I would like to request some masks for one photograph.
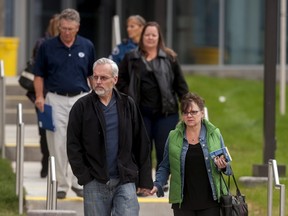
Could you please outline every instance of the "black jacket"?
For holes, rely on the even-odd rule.
[[[189,89],[179,64],[176,59],[172,59],[172,57],[168,56],[164,51],[160,49],[157,56],[155,65],[157,65],[153,70],[159,89],[161,96],[161,104],[162,114],[173,114],[178,112],[178,99],[181,99],[184,94],[188,93]],[[136,102],[139,106],[140,103],[141,74],[143,70],[146,70],[146,66],[143,62],[141,52],[137,49],[127,53],[121,63],[119,67],[119,77],[118,82],[116,85],[118,90],[123,92],[131,96]]]
[[[100,103],[99,98],[93,90],[92,92],[81,98],[75,103],[70,111],[67,132],[67,150],[68,158],[74,174],[78,179],[79,185],[85,185],[93,179],[106,184],[109,180],[106,158],[105,127],[105,122],[103,113],[100,107]],[[135,182],[138,187],[149,188],[153,187],[151,172],[150,147],[150,143],[141,115],[132,98],[115,90],[113,91],[116,97],[119,122],[119,139],[118,166],[121,183]]]

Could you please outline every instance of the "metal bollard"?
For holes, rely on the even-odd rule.
[[[3,60],[0,60],[0,105],[1,103],[0,112],[0,146],[2,150],[2,158],[5,158],[5,126],[6,122],[5,117],[6,103],[5,99],[6,93],[5,79],[4,72],[4,64]]]
[[[54,156],[50,156],[49,159],[48,173],[47,180],[47,192],[46,209],[49,210],[56,210],[57,208],[57,195],[56,197],[57,191],[57,186],[56,173],[55,162],[55,158]]]

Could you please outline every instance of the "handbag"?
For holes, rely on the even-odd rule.
[[[20,86],[29,91],[35,92],[34,91],[34,75],[32,71],[33,65],[31,60],[29,60],[26,64],[26,66],[23,71],[22,71],[18,80]]]
[[[228,176],[228,187],[223,176],[221,172],[220,174],[220,190],[221,194],[220,198],[220,202],[221,216],[248,216],[248,206],[246,202],[245,201],[245,196],[241,193],[236,181],[234,174],[232,174],[232,176],[234,183],[236,187],[236,195],[232,195],[230,189],[230,176]],[[225,195],[224,196],[222,189],[222,184],[221,182],[222,180],[229,194]]]

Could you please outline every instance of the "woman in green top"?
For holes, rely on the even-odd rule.
[[[171,173],[169,199],[169,203],[172,203],[172,208],[175,216],[220,216],[219,200],[220,194],[220,171],[230,176],[231,172],[229,164],[223,158],[219,158],[212,160],[209,153],[224,146],[224,142],[220,130],[204,118],[204,100],[196,94],[191,93],[187,93],[181,100],[182,121],[178,123],[175,129],[170,132],[165,148],[164,156],[156,175],[156,180],[153,188],[150,193],[152,194],[157,193],[158,197],[164,196],[163,188]]]

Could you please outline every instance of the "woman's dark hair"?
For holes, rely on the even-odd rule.
[[[184,113],[182,112],[187,112],[190,107],[191,107],[191,103],[193,102],[198,105],[199,109],[202,111],[204,110],[205,104],[205,100],[201,97],[195,93],[188,92],[188,93],[183,96],[181,100],[181,112]]]
[[[144,48],[143,40],[143,36],[147,28],[148,27],[152,26],[156,27],[159,35],[158,47],[157,48],[158,50],[161,49],[170,56],[174,59],[176,58],[177,54],[171,49],[166,47],[165,44],[162,32],[161,31],[160,25],[156,22],[152,21],[154,22],[147,22],[143,28],[140,39],[139,43],[138,47],[139,46],[140,51],[146,55],[145,46]]]

